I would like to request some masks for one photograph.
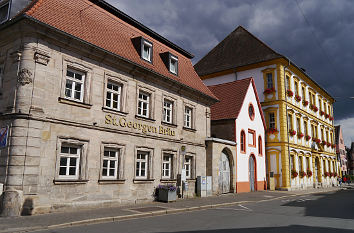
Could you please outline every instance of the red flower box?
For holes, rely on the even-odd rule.
[[[322,141],[322,144],[325,145],[326,145],[326,141]]]
[[[301,138],[305,135],[303,133],[299,132],[297,136],[299,137],[297,138]]]
[[[300,171],[300,177],[305,177],[307,175],[306,172],[302,171]]]
[[[294,94],[291,90],[287,90],[287,93],[288,97],[292,97]]]
[[[311,170],[307,170],[307,176],[310,177],[312,176],[312,171]]]
[[[292,176],[292,178],[296,178],[298,176],[298,172],[296,170],[292,170],[291,172]]]
[[[318,107],[312,104],[310,104],[310,109],[311,109],[315,112],[319,111],[318,110]]]
[[[334,117],[330,116],[329,115],[329,120],[333,121],[334,119]]]
[[[275,128],[269,128],[265,131],[270,134],[274,134],[278,132],[280,132]]]
[[[270,94],[275,92],[275,88],[273,87],[271,88],[269,88],[265,89],[263,93],[266,94]]]
[[[331,146],[331,143],[329,142],[328,141],[326,145],[329,147]]]
[[[306,106],[310,103],[308,101],[304,100],[302,101],[304,102],[302,102],[304,106]]]
[[[306,141],[309,141],[311,138],[311,136],[307,135],[305,137]]]
[[[324,176],[326,177],[330,176],[330,173],[328,172],[324,172]]]
[[[290,128],[289,133],[292,137],[293,136],[296,134],[296,131],[291,129]]]
[[[312,140],[317,143],[321,143],[321,140],[316,138],[313,138]]]
[[[324,111],[320,111],[320,115],[322,116],[326,113]]]
[[[334,173],[332,171],[330,174],[330,177],[333,177],[334,175]]]
[[[333,144],[331,146],[332,148],[336,148],[334,147],[337,145]]]
[[[301,96],[297,95],[295,95],[295,100],[298,102],[302,101],[301,100]]]
[[[326,119],[329,118],[329,114],[325,114],[325,117]]]

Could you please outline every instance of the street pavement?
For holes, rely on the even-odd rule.
[[[223,195],[215,197],[186,199],[171,203],[151,203],[147,204],[113,208],[106,208],[65,213],[61,213],[13,218],[0,218],[0,232],[31,232],[35,230],[44,230],[35,232],[48,233],[65,233],[122,232],[200,232],[211,233],[218,232],[222,233],[233,232],[336,232],[353,232],[354,226],[354,187],[349,186],[344,189],[337,188],[289,192],[275,191]]]

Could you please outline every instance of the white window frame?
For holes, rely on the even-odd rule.
[[[275,129],[276,128],[275,113],[273,112],[268,113],[269,115],[269,128],[271,128]],[[273,125],[274,125],[274,127],[270,127]]]
[[[267,81],[267,88],[274,88],[273,79],[273,73],[266,73]]]
[[[77,145],[67,144],[66,143],[61,145],[59,155],[59,164],[58,177],[61,179],[73,179],[77,180],[79,178],[79,174],[81,153],[81,147]],[[70,172],[70,168],[74,166],[71,165],[72,158],[76,160],[75,167],[75,173],[74,175],[70,175],[69,172]],[[70,153],[66,153],[62,151],[63,147],[68,148],[69,148],[69,151],[74,148],[76,149],[76,153],[74,154]],[[66,175],[62,175],[60,174],[62,166],[63,168],[64,166]],[[62,165],[62,158],[66,158],[66,165],[65,163],[63,167]]]
[[[69,99],[74,101],[83,102],[85,93],[85,85],[86,73],[81,71],[74,68],[68,67],[66,71],[65,77],[64,90],[64,95],[66,99]],[[81,86],[81,92],[80,97],[79,99],[75,98],[75,90],[76,84],[80,84]],[[71,94],[69,97],[66,92],[67,88],[67,85],[68,79],[71,83],[71,87],[70,92],[71,90]],[[76,79],[75,77],[76,75],[80,75],[82,76],[82,80]],[[68,72],[72,72],[74,75],[74,77],[72,77],[68,76]]]
[[[151,94],[139,90],[138,95],[138,102],[137,111],[137,115],[142,117],[149,118],[150,116],[150,104]],[[145,99],[140,97],[140,95],[148,97]],[[144,110],[146,110],[146,114],[144,114]],[[146,109],[143,107],[146,106]],[[144,105],[145,104],[147,105]]]
[[[121,164],[120,157],[121,152],[119,149],[107,147],[104,147],[102,158],[102,164],[101,175],[102,179],[118,179],[119,173],[120,162]],[[114,173],[113,175],[110,175],[110,170],[112,170],[113,168]],[[105,169],[104,162],[105,161],[107,161],[107,165]],[[113,153],[116,155],[113,157],[111,157],[110,154]],[[114,167],[112,168],[111,166],[110,166],[112,162],[114,163]],[[109,154],[109,156],[107,158],[106,153],[107,151]],[[106,168],[106,174],[105,176],[104,171]]]
[[[0,25],[1,24],[5,22],[9,19],[10,15],[10,8],[11,8],[10,4],[10,0],[6,2],[5,0],[4,4],[0,4],[0,9],[6,6],[7,5],[8,5],[7,16],[4,20],[0,21]]]
[[[141,57],[142,59],[151,63],[152,61],[153,48],[153,44],[150,42],[144,39],[142,39],[141,48]],[[145,55],[145,48],[148,48],[147,58]]]
[[[191,179],[192,177],[193,161],[193,157],[191,156],[186,155],[185,158],[184,164],[184,168],[186,172],[186,177],[187,179]]]
[[[164,99],[163,104],[163,122],[171,124],[173,123],[173,114],[174,106],[174,102],[166,99]]]
[[[114,110],[121,111],[121,107],[122,91],[122,84],[116,82],[109,79],[108,80],[106,86],[105,107],[109,108]],[[118,95],[117,106],[116,109],[113,105],[114,100],[113,99],[114,95]],[[112,90],[113,86],[118,87],[118,90]],[[110,103],[111,104],[107,105],[107,101],[110,101]],[[111,84],[112,88],[107,87]],[[108,96],[110,96],[110,100],[109,100]]]
[[[146,179],[148,178],[149,168],[149,156],[150,156],[149,152],[145,151],[142,151],[138,150],[137,153],[136,158],[135,169],[135,175],[136,179]],[[145,164],[145,173],[143,176],[142,173],[142,164]],[[143,154],[145,157],[144,159],[140,158]]]
[[[174,74],[177,75],[178,73],[178,57],[174,56],[175,55],[170,55],[169,58],[169,71]],[[172,68],[174,67],[175,69],[173,70]]]
[[[193,109],[187,106],[185,106],[184,113],[184,127],[186,128],[190,128],[191,130],[192,126],[193,112]]]
[[[172,179],[173,177],[173,154],[165,152],[163,152],[162,159],[162,179]],[[165,158],[168,158],[166,161]]]

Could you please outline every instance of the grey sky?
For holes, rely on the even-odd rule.
[[[150,0],[146,1],[138,0],[107,0],[111,4],[181,47],[195,55],[194,64],[239,25],[243,26],[253,34],[263,41],[276,51],[288,57],[300,67],[305,68],[308,74],[334,97],[338,100],[334,105],[336,124],[345,120],[354,133],[354,99],[348,98],[354,95],[354,0],[348,0],[255,0],[250,1],[230,0]],[[346,140],[347,146],[350,139],[349,134]]]

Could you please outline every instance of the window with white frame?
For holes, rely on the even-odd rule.
[[[184,127],[188,128],[192,128],[192,108],[188,107],[185,107],[184,116]]]
[[[148,42],[148,41],[143,39],[142,41],[141,56],[143,59],[149,62],[152,62],[152,50],[153,46],[152,43]]]
[[[5,2],[7,3],[3,4],[0,3],[0,24],[8,20],[9,18],[10,2],[10,1]]]
[[[137,153],[136,164],[136,178],[145,179],[149,178],[148,177],[148,160],[149,152],[138,151]]]
[[[271,129],[275,129],[276,128],[275,121],[275,114],[273,113],[269,113],[269,128]]]
[[[73,100],[83,102],[84,93],[85,73],[84,73],[80,71],[69,68],[68,67],[66,75],[65,92],[65,98]]]
[[[172,169],[173,155],[168,153],[163,153],[162,170],[162,178],[165,179],[171,179],[172,177]]]
[[[60,147],[59,172],[59,178],[68,179],[78,179],[79,177],[80,158],[81,148],[82,147],[74,145],[66,144],[62,144],[61,149]]]
[[[168,100],[164,100],[163,113],[163,121],[167,123],[172,123],[173,111],[173,102]]]
[[[138,113],[137,115],[148,118],[149,116],[149,111],[150,99],[150,95],[146,93],[142,92],[139,92],[138,101]]]
[[[266,74],[267,80],[267,88],[273,88],[273,80],[272,73],[268,73]]]
[[[122,85],[111,81],[108,81],[107,84],[106,103],[106,107],[109,108],[114,109],[119,111],[121,108],[121,93]]]
[[[186,178],[190,179],[191,177],[192,179],[192,158],[191,156],[187,156],[185,157],[184,168],[186,172]]]
[[[102,178],[105,179],[117,179],[118,177],[119,159],[119,155],[120,151],[118,149],[110,148],[104,148],[104,151],[102,163]]]
[[[169,71],[172,73],[177,75],[178,73],[178,58],[176,56],[170,55],[169,64]]]

